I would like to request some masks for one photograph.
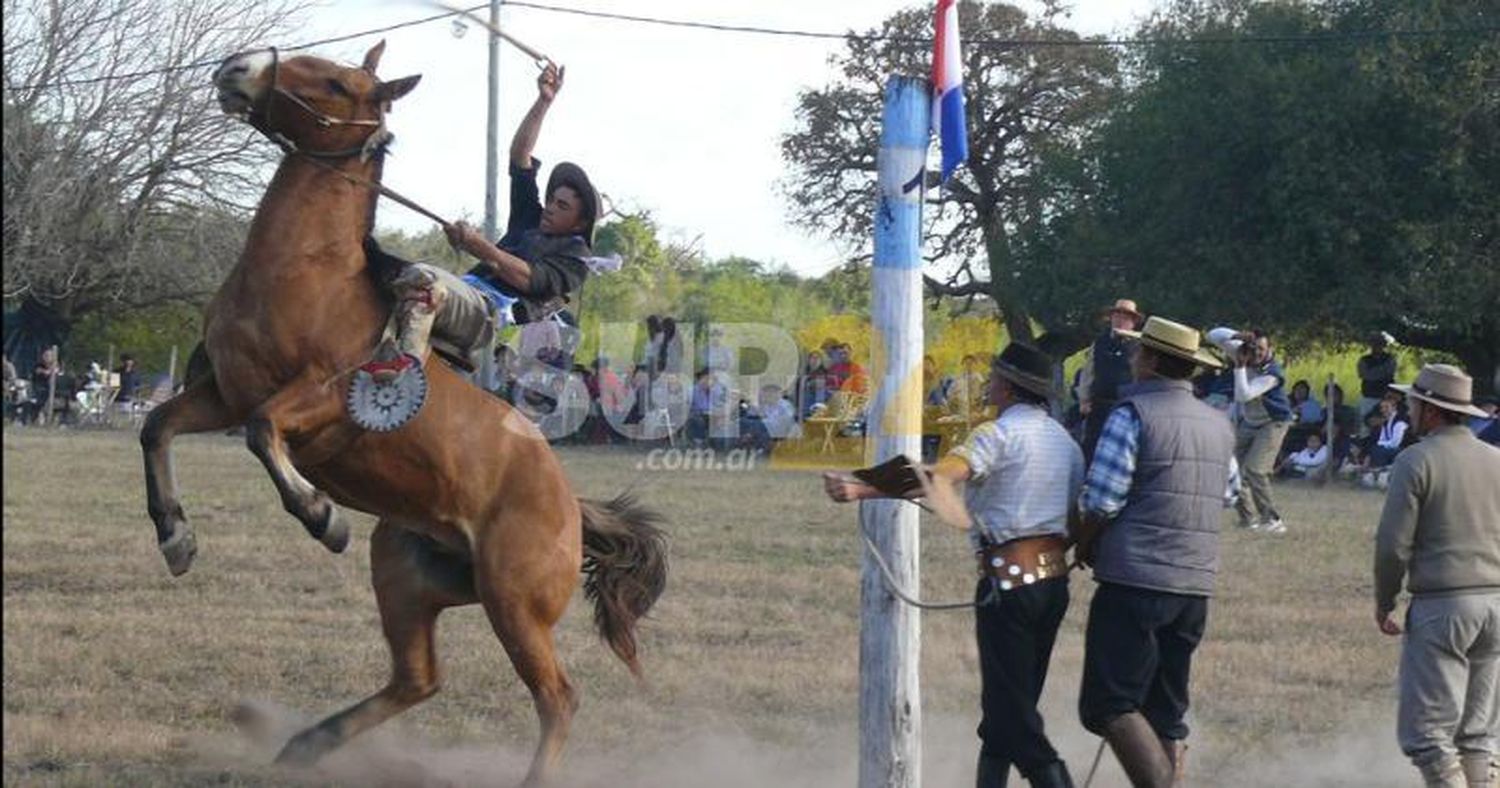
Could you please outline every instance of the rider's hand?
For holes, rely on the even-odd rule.
[[[444,226],[443,229],[450,245],[454,250],[462,252],[469,252],[474,246],[476,238],[480,238],[479,232],[461,220]]]
[[[539,98],[547,102],[553,101],[562,87],[565,74],[565,67],[560,67],[549,61],[538,77],[537,82]]]

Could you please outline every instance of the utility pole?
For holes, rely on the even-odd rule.
[[[498,130],[500,85],[499,78],[500,36],[491,31],[488,41],[488,91],[486,145],[486,176],[484,229],[485,237],[492,240],[497,237],[497,194],[499,179],[499,165]],[[501,0],[490,0],[489,20],[492,30],[499,29]]]
[[[921,213],[930,127],[931,88],[925,79],[893,76],[887,81],[878,158],[878,203],[875,207],[872,312],[875,340],[871,365],[876,396],[867,421],[867,459],[872,448],[876,464],[900,454],[920,457],[923,329],[921,299]],[[858,784],[859,788],[919,788],[921,784],[921,704],[919,683],[920,625],[918,610],[906,606],[885,587],[877,563],[866,554],[861,573],[860,696],[860,754]],[[919,522],[916,508],[906,501],[864,500],[860,505],[860,526],[884,557],[898,586],[919,589]]]

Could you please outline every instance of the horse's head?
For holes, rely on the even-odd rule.
[[[303,55],[282,60],[275,49],[253,51],[229,56],[215,71],[212,78],[221,108],[227,113],[241,117],[278,144],[311,154],[338,157],[368,153],[386,140],[382,119],[392,103],[417,85],[420,74],[386,82],[374,75],[385,45],[383,41],[368,51],[360,67],[343,66],[320,58]]]

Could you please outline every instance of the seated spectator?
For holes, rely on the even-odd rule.
[[[826,403],[831,393],[836,387],[832,385],[822,352],[814,350],[808,353],[797,383],[799,400],[798,414],[804,418],[817,406]]]
[[[706,367],[697,372],[691,394],[686,425],[687,438],[694,447],[701,447],[709,442],[711,422],[725,413],[725,404],[727,397],[727,389],[712,370]]]
[[[1380,401],[1378,411],[1382,418],[1378,430],[1372,436],[1375,440],[1370,448],[1365,465],[1368,468],[1382,468],[1389,465],[1403,447],[1409,425],[1407,419],[1401,414],[1398,402],[1393,398],[1388,397]]]
[[[1320,424],[1324,418],[1323,408],[1316,398],[1310,394],[1310,386],[1306,380],[1299,380],[1293,386],[1290,395],[1290,404],[1293,411],[1294,417],[1299,424]]]
[[[1278,466],[1277,474],[1289,478],[1323,479],[1329,465],[1330,452],[1329,447],[1325,446],[1321,434],[1313,432],[1307,436],[1305,447],[1285,458]]]
[[[828,367],[829,381],[835,390],[846,391],[858,394],[868,394],[868,377],[863,367],[853,360],[851,346],[847,343],[838,343],[830,350],[830,363]]]
[[[757,404],[745,408],[740,419],[739,428],[741,445],[747,445],[759,451],[768,451],[774,441],[792,437],[798,432],[798,426],[794,418],[794,410],[792,404],[784,398],[780,387],[770,384],[761,387]]]
[[[923,363],[923,385],[925,394],[924,403],[925,407],[940,408],[945,405],[953,383],[952,377],[942,374],[933,356],[924,354]]]

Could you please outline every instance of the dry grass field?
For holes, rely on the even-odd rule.
[[[380,687],[388,665],[367,573],[370,519],[357,515],[355,542],[344,556],[329,555],[281,510],[271,486],[238,438],[192,437],[179,442],[179,483],[201,550],[192,572],[173,580],[159,557],[144,506],[139,452],[132,433],[8,430],[4,435],[4,784],[9,785],[511,785],[521,778],[536,736],[533,708],[478,608],[449,611],[438,628],[447,683],[437,696],[309,771],[291,772],[268,765],[278,741],[249,741],[229,721],[236,704],[254,701],[272,717],[277,738]],[[561,448],[577,493],[598,498],[631,486],[670,519],[673,564],[668,591],[641,633],[648,686],[638,686],[594,635],[580,597],[558,632],[563,654],[583,698],[560,782],[566,786],[831,786],[853,784],[857,751],[858,548],[854,509],[827,503],[810,471],[645,471],[637,450]],[[1378,635],[1371,619],[1369,556],[1380,496],[1348,490],[1284,487],[1279,490],[1292,531],[1281,538],[1227,531],[1220,588],[1194,674],[1192,774],[1196,785],[1408,785],[1416,781],[1393,744],[1396,641]],[[924,771],[929,786],[971,785],[978,682],[971,614],[961,611],[923,614]],[[1079,728],[1074,711],[1090,580],[1075,573],[1073,604],[1061,633],[1044,704],[1048,723],[1080,785],[1098,742]],[[970,594],[973,572],[962,535],[934,522],[924,525],[923,597],[950,601]],[[1125,784],[1108,755],[1095,787]]]

